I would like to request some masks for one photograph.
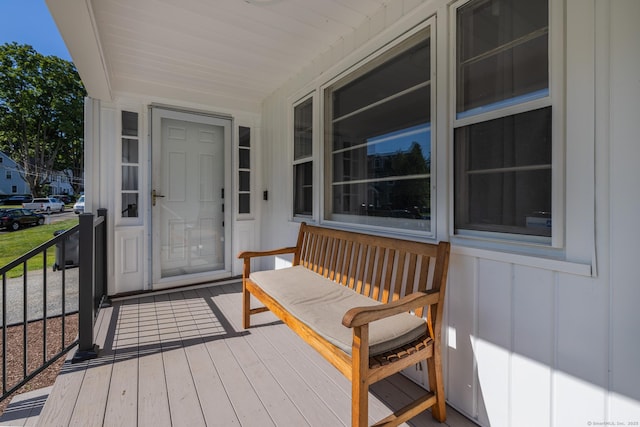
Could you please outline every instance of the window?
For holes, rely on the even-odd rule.
[[[313,98],[308,98],[294,107],[294,150],[293,173],[294,192],[293,197],[293,212],[294,216],[312,216],[313,212],[313,162],[312,158],[313,154],[312,144],[313,134]]]
[[[325,174],[325,219],[346,223],[398,229],[431,232],[431,214],[433,207],[431,172],[431,136],[433,85],[431,80],[432,54],[430,31],[425,28],[372,61],[333,84],[325,92],[325,125],[328,137],[325,143],[325,164],[328,168]]]
[[[17,193],[17,186],[13,185],[11,188],[11,192],[13,193]]]
[[[461,5],[456,12],[455,65],[456,69],[454,139],[455,173],[455,228],[457,234],[471,234],[479,232],[506,233],[512,235],[542,236],[550,241],[551,231],[552,169],[552,111],[549,80],[549,10],[547,1],[515,0],[473,0]]]
[[[138,123],[138,113],[123,111],[122,116],[121,157],[121,217],[126,218],[138,218],[139,194],[139,146]]]
[[[251,143],[250,132],[250,128],[240,126],[239,131],[239,201],[238,214],[250,214],[251,210],[250,201],[251,203],[250,180],[251,167],[250,156]]]
[[[8,180],[12,179],[12,175],[11,171],[7,170],[6,173],[6,179]]]

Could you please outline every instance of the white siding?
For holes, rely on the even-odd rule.
[[[610,147],[610,224],[611,266],[609,275],[611,316],[610,321],[610,384],[611,392],[608,410],[609,418],[621,421],[640,421],[640,410],[637,405],[640,400],[640,340],[637,335],[640,324],[640,280],[638,276],[638,243],[640,239],[640,228],[637,223],[640,210],[640,170],[638,163],[640,156],[640,50],[638,46],[640,39],[640,3],[636,0],[611,1],[610,77],[611,104],[609,129]]]
[[[636,0],[569,0],[558,9],[565,10],[564,26],[566,49],[566,96],[561,105],[565,126],[565,188],[561,195],[566,211],[564,245],[565,261],[551,261],[547,259],[454,247],[451,261],[446,310],[445,346],[446,390],[449,402],[483,425],[500,426],[585,425],[590,422],[640,422],[640,341],[637,337],[640,320],[640,283],[637,272],[638,213],[640,209],[639,185],[640,85],[640,26],[640,3]],[[342,39],[263,103],[263,184],[271,197],[263,203],[262,234],[263,249],[293,244],[299,224],[290,220],[290,143],[288,112],[295,94],[309,93],[375,50],[437,11],[437,23],[447,22],[445,1],[405,2],[384,7],[350,36]],[[438,238],[447,239],[451,191],[445,177],[451,177],[450,131],[438,131],[437,142],[439,166],[438,177]],[[442,56],[450,47],[444,37],[438,37],[439,73],[446,74]],[[440,105],[447,93],[446,82],[439,82],[439,112],[448,110]],[[281,263],[269,261],[262,266],[268,268]],[[448,127],[445,117],[438,122]]]

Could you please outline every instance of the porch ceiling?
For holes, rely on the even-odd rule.
[[[47,0],[47,4],[91,97],[108,100],[123,94],[135,94],[155,99],[162,98],[257,111],[263,99],[274,91],[338,40],[358,27],[384,5],[383,0],[79,0]]]

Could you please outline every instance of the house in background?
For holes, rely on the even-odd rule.
[[[301,221],[427,241],[450,240],[452,249],[445,321],[445,386],[448,402],[482,426],[590,425],[640,422],[640,320],[637,257],[639,198],[640,112],[640,3],[636,0],[341,0],[322,2],[311,0],[47,0],[48,5],[88,91],[85,113],[86,210],[109,209],[109,293],[114,294],[165,288],[241,275],[237,251],[291,246]],[[285,267],[291,260],[277,257],[258,268]],[[424,384],[420,367],[406,374]]]
[[[30,194],[30,189],[28,183],[21,177],[21,167],[8,156],[4,153],[0,151],[0,195],[13,195]]]
[[[0,152],[0,195],[27,194],[31,193],[29,185],[22,177],[24,169],[3,152]],[[75,194],[71,182],[71,171],[53,171],[49,181],[49,189],[48,194]]]
[[[71,182],[72,178],[73,180],[71,171],[54,171],[49,181],[49,194],[63,194],[74,195],[74,190]]]

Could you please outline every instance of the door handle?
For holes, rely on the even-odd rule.
[[[153,190],[152,191],[152,206],[155,206],[156,204],[156,199],[159,198],[163,198],[166,196],[158,194],[157,193],[155,189]]]

